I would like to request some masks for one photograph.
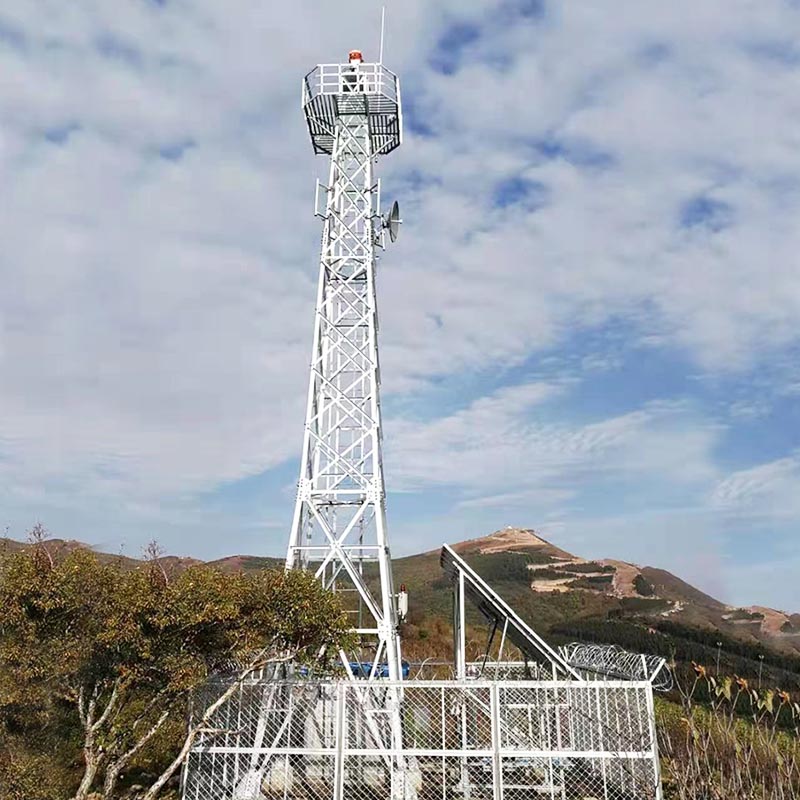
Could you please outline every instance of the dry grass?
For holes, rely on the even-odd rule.
[[[795,800],[800,796],[800,706],[788,693],[775,689],[755,689],[744,678],[712,676],[705,667],[696,664],[693,684],[681,688],[681,704],[661,703],[657,710],[665,796],[669,800]]]

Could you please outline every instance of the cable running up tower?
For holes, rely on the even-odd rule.
[[[403,132],[398,78],[379,63],[364,63],[359,51],[351,51],[348,64],[320,64],[304,78],[302,104],[315,153],[330,155],[328,186],[317,185],[315,213],[324,219],[306,417],[298,492],[286,560],[287,568],[312,569],[327,588],[348,593],[355,602],[346,602],[364,646],[354,658],[342,652],[343,665],[354,675],[402,679],[398,618],[387,531],[382,456],[378,323],[375,282],[376,247],[384,247],[387,232],[393,242],[400,219],[396,202],[386,218],[380,217],[380,185],[373,180],[373,163],[400,145]],[[370,590],[376,578],[380,593]],[[377,576],[369,574],[377,564]]]

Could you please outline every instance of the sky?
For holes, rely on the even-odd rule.
[[[385,62],[402,80],[404,144],[379,164],[384,198],[399,199],[404,222],[399,240],[382,257],[378,273],[389,530],[393,555],[411,554],[513,525],[532,528],[563,548],[588,558],[612,557],[665,568],[729,603],[800,610],[800,3],[788,0],[626,0],[562,3],[531,0],[388,1]],[[115,1],[6,0],[0,13],[0,523],[16,539],[39,521],[54,535],[137,557],[153,538],[168,552],[210,559],[234,553],[282,555],[288,540],[301,442],[320,230],[313,213],[314,182],[327,163],[312,153],[300,107],[300,78],[317,63],[342,61],[353,47],[376,59],[381,10],[378,2]]]

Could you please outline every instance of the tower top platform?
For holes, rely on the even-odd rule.
[[[399,82],[396,75],[379,63],[319,64],[304,77],[302,88],[302,104],[315,154],[332,154],[337,122],[340,118],[354,117],[366,117],[370,132],[371,156],[386,155],[402,143],[402,115]]]

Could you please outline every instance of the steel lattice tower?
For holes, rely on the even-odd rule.
[[[549,646],[456,551],[444,545],[440,562],[453,587],[456,680],[402,680],[400,644],[387,531],[382,465],[375,277],[376,249],[397,235],[397,204],[385,219],[380,216],[380,185],[373,180],[374,162],[401,144],[401,108],[397,78],[380,64],[364,64],[356,51],[348,64],[320,65],[304,78],[303,107],[315,153],[330,155],[329,185],[317,190],[317,209],[324,222],[306,420],[298,494],[287,554],[287,568],[313,569],[324,585],[353,599],[354,629],[363,637],[360,652],[340,655],[349,675],[336,677],[277,667],[212,678],[192,700],[202,726],[187,756],[182,783],[182,800],[322,800],[450,798],[508,800],[524,797],[593,797],[662,800],[652,684],[664,667],[664,660],[576,643],[558,652]],[[482,663],[466,663],[466,600],[470,600],[491,628]],[[518,649],[524,660],[514,663],[501,659],[506,642]],[[384,682],[353,680],[370,663],[369,678],[390,677]],[[501,635],[496,659],[490,658],[495,634]]]
[[[286,560],[287,568],[311,568],[328,589],[353,593],[349,609],[356,617],[353,627],[364,643],[363,653],[356,654],[356,662],[371,664],[370,677],[379,677],[385,670],[393,681],[402,678],[398,620],[386,524],[385,492],[383,475],[377,304],[375,282],[376,248],[383,246],[390,219],[380,217],[380,188],[372,176],[375,161],[401,144],[402,119],[398,78],[379,63],[363,63],[357,51],[352,52],[349,63],[319,65],[304,78],[302,104],[315,153],[330,155],[328,186],[317,185],[317,214],[324,219],[306,417],[298,491]],[[343,664],[352,671],[351,658],[342,652]],[[389,233],[395,238],[396,206]]]

